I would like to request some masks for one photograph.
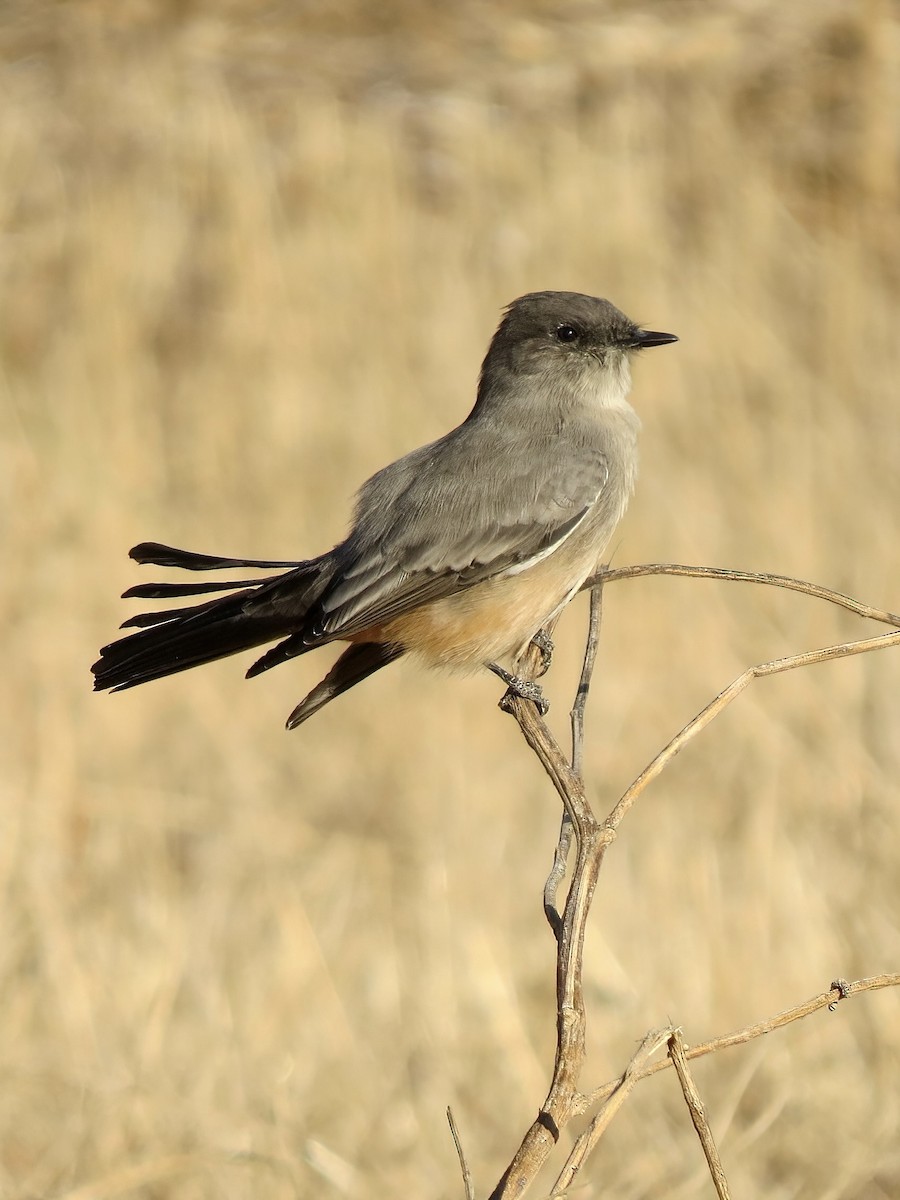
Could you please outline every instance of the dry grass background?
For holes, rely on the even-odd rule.
[[[147,537],[214,551],[283,556],[317,552],[341,535],[354,486],[386,460],[446,430],[469,410],[477,368],[502,304],[529,288],[573,288],[607,295],[636,318],[683,338],[639,363],[634,397],[644,419],[642,480],[615,561],[677,560],[796,573],[893,609],[900,607],[898,378],[900,23],[892,4],[482,3],[473,4],[57,3],[7,0],[0,11],[0,389],[3,684],[0,694],[0,1194],[4,1197],[453,1197],[461,1192],[443,1107],[453,1104],[481,1191],[494,1180],[544,1093],[552,1050],[552,943],[538,904],[557,824],[556,802],[486,678],[458,681],[395,666],[288,737],[281,721],[326,665],[317,655],[248,684],[234,660],[115,698],[89,694],[88,663],[128,610],[115,596],[138,577],[124,552]],[[896,968],[900,954],[898,655],[861,658],[757,684],[643,798],[604,867],[588,951],[592,1084],[617,1073],[646,1029],[672,1017],[693,1042],[773,1012],[848,977]],[[900,1016],[896,994],[879,993],[696,1068],[736,1197],[880,1200],[900,1194]],[[650,580],[610,588],[586,768],[601,809],[695,710],[750,662],[866,632],[865,626],[804,598],[692,581]],[[674,1080],[664,1075],[644,1084],[613,1127],[579,1195],[702,1197],[710,1187]],[[549,690],[562,733],[584,626],[581,604],[565,621]]]

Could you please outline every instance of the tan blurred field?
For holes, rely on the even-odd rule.
[[[616,547],[615,562],[678,561],[788,572],[900,609],[900,196],[900,18],[890,3],[672,3],[256,4],[8,1],[0,10],[0,486],[4,665],[0,704],[0,1198],[78,1198],[454,1197],[463,1194],[443,1110],[452,1104],[482,1196],[495,1181],[545,1092],[553,1043],[553,944],[538,903],[559,817],[554,796],[497,703],[496,680],[440,678],[401,663],[288,736],[282,720],[328,664],[323,652],[247,684],[235,660],[114,697],[90,694],[88,664],[131,609],[116,596],[140,577],[125,552],[145,537],[220,553],[302,557],[341,536],[354,487],[388,459],[448,429],[469,411],[479,362],[503,304],[526,290],[561,287],[606,295],[636,319],[682,337],[637,365],[634,399],[644,421],[641,485]],[[900,656],[892,651],[759,682],[674,764],[629,817],[602,874],[587,952],[591,1086],[618,1074],[646,1029],[674,1019],[692,1043],[761,1018],[847,979],[900,967]],[[900,997],[884,991],[695,1067],[736,1198],[882,1200],[900,1196]],[[811,599],[742,586],[654,579],[607,589],[601,668],[589,720],[587,776],[601,812],[696,709],[752,662],[878,631]],[[642,1085],[612,1127],[577,1196],[700,1198],[712,1192],[680,1094],[669,1073]],[[562,622],[549,692],[561,737],[584,635],[583,600]]]

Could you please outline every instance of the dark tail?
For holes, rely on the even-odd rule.
[[[103,648],[93,668],[95,690],[122,690],[303,631],[305,617],[327,583],[333,569],[331,555],[304,562],[289,562],[223,558],[196,554],[153,543],[142,543],[129,553],[138,562],[198,571],[232,568],[290,568],[283,573],[254,580],[206,583],[144,584],[128,589],[124,597],[165,599],[227,590],[230,594],[189,606],[137,615],[124,623],[123,627],[140,627],[138,631]]]
[[[308,719],[332,700],[378,670],[399,658],[404,653],[403,648],[382,643],[366,642],[351,645],[337,660],[325,678],[297,705],[288,718],[286,726],[290,731]]]

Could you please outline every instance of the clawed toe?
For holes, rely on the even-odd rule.
[[[507,684],[508,691],[498,704],[504,712],[512,712],[512,699],[517,696],[530,701],[535,704],[542,717],[549,709],[549,705],[540,686],[533,682],[525,680],[504,669],[497,664],[491,663],[488,668]]]
[[[541,657],[541,669],[540,674],[543,675],[548,671],[551,665],[554,648],[554,643],[550,635],[543,630],[539,630],[531,639],[531,643],[539,650]]]

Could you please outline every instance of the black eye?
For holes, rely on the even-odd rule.
[[[556,328],[555,333],[556,338],[561,342],[568,343],[575,341],[578,337],[578,331],[573,326],[566,324],[561,324]]]

